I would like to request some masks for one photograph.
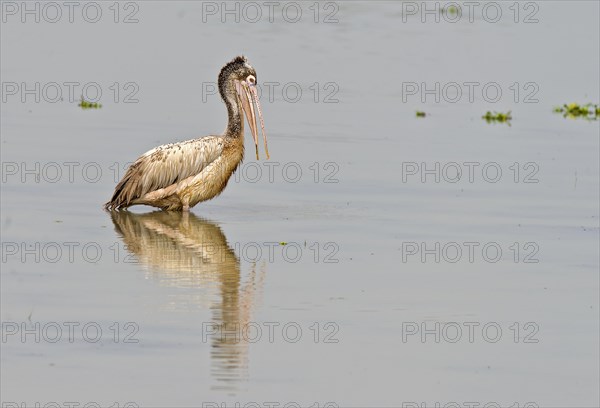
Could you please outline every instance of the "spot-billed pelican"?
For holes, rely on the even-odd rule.
[[[118,184],[110,201],[103,207],[108,210],[122,209],[135,205],[148,205],[167,210],[187,211],[200,202],[214,198],[224,190],[229,179],[244,158],[244,127],[242,111],[245,113],[256,148],[256,155],[258,160],[258,134],[254,104],[257,109],[263,136],[267,160],[269,156],[263,118],[256,88],[256,72],[244,56],[238,56],[221,69],[218,79],[218,89],[228,111],[228,126],[222,135],[213,135],[191,140],[159,146],[140,156],[129,168],[123,178]]]

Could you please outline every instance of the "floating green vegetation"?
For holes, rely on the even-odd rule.
[[[493,113],[489,111],[485,112],[487,113],[481,117],[486,120],[486,122],[490,123],[494,122],[505,123],[509,123],[510,125],[510,120],[512,120],[511,111],[509,111],[506,113],[499,112],[501,113],[495,112]]]
[[[555,113],[562,113],[564,117],[575,118],[582,118],[590,120],[596,120],[600,115],[600,106],[589,103],[584,105],[580,105],[576,103],[571,103],[569,104],[565,104],[561,107],[555,107],[554,110]]]
[[[281,246],[284,246],[288,244],[288,243],[283,241],[279,243]]]
[[[416,111],[416,117],[426,117],[426,113],[422,111]]]
[[[458,14],[458,9],[456,6],[452,5],[448,6],[450,7],[441,8],[440,11],[441,13],[445,13],[448,15],[454,15]]]
[[[102,104],[95,102],[90,102],[85,100],[82,96],[80,101],[78,105],[80,107],[83,109],[97,109],[102,108]]]

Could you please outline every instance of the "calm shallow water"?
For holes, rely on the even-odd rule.
[[[337,23],[315,23],[308,4],[303,5],[303,17],[296,25],[283,20],[223,24],[197,2],[139,2],[138,24],[115,24],[107,2],[101,22],[22,23],[10,16],[2,28],[2,83],[97,82],[103,91],[101,110],[81,111],[76,102],[40,103],[10,95],[2,105],[2,300],[1,389],[3,403],[96,402],[101,405],[184,406],[237,403],[357,406],[397,406],[403,403],[496,402],[503,406],[598,406],[599,121],[567,120],[551,109],[566,102],[599,102],[598,6],[596,2],[540,2],[535,24],[515,23],[507,2],[502,5],[506,17],[493,25],[480,16],[453,24],[402,14],[402,3],[338,2]],[[190,215],[157,213],[145,208],[112,215],[101,210],[127,163],[155,145],[219,132],[225,127],[225,111],[217,95],[202,95],[224,63],[244,52],[258,72],[258,82],[279,82],[272,100],[263,94],[263,110],[270,139],[271,165],[248,154],[240,173],[218,199],[196,206]],[[403,103],[403,83],[498,83],[504,95],[492,104],[476,91],[473,102],[408,96]],[[488,124],[479,118],[486,110],[513,111],[512,124]],[[465,162],[476,163],[474,179],[448,183],[456,164],[466,172]],[[408,172],[423,162],[428,170],[440,164],[440,180]],[[303,95],[293,104],[294,93],[282,94],[283,84],[299,83]],[[129,82],[136,83],[138,103],[123,103]],[[435,253],[409,255],[413,245]],[[538,103],[523,103],[533,88]],[[427,119],[415,119],[415,110],[428,112]],[[113,101],[115,82],[120,90],[118,104]],[[421,337],[421,325],[435,332]],[[511,84],[521,89],[516,103]],[[236,334],[252,338],[250,342],[237,341]],[[500,181],[489,182],[500,167]],[[58,325],[63,335],[52,343]],[[72,343],[66,324],[74,326]],[[463,335],[454,343],[457,325]],[[471,261],[466,243],[475,248]],[[328,95],[339,103],[324,103]],[[467,327],[475,327],[471,342]]]

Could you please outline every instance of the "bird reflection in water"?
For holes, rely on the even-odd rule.
[[[211,350],[212,374],[219,384],[212,388],[228,391],[235,391],[239,382],[247,378],[248,364],[248,343],[239,335],[249,322],[258,297],[261,295],[265,276],[265,265],[263,264],[258,274],[254,263],[245,284],[242,280],[240,263],[234,251],[228,244],[225,236],[218,225],[189,213],[160,211],[143,214],[137,214],[126,211],[111,211],[111,217],[116,230],[121,236],[128,251],[156,277],[162,285],[176,286],[184,290],[200,291],[216,286],[220,301],[210,303],[213,321],[210,327]],[[194,299],[201,303],[207,303],[207,296],[200,296]]]

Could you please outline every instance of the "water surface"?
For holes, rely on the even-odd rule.
[[[52,103],[9,95],[2,105],[2,233],[1,316],[3,324],[1,389],[3,402],[95,402],[104,406],[131,402],[144,407],[276,402],[312,406],[399,406],[403,403],[496,402],[503,406],[598,406],[599,121],[567,120],[551,109],[566,102],[599,102],[598,2],[538,2],[537,23],[515,23],[508,3],[501,3],[506,17],[493,24],[480,17],[451,24],[403,14],[402,2],[338,2],[337,23],[315,23],[307,2],[298,24],[283,20],[233,23],[207,17],[202,2],[138,2],[137,24],[114,24],[109,3],[102,3],[105,15],[100,22],[23,23],[11,16],[2,26],[2,83],[96,82],[103,90],[103,109],[84,111],[68,100]],[[270,165],[248,154],[242,168],[219,198],[196,206],[190,214],[167,214],[140,207],[128,213],[108,214],[101,209],[129,161],[156,145],[220,132],[225,126],[225,110],[217,95],[203,94],[225,62],[243,52],[257,69],[259,82],[279,82],[271,100],[263,93],[262,104],[270,142]],[[425,83],[498,83],[504,95],[493,104],[479,93],[455,102],[416,95],[403,100],[403,82]],[[480,118],[487,110],[512,111],[512,124],[488,124]],[[450,182],[452,168],[469,169],[464,163],[475,163],[474,179]],[[480,172],[485,165],[501,168],[502,178],[493,183]],[[283,85],[298,83],[303,93],[297,102],[282,92]],[[409,173],[412,165],[434,170],[439,162],[440,176]],[[65,329],[57,342],[49,341],[54,323]],[[123,102],[133,82],[139,103]],[[501,256],[481,252],[486,243],[502,250]],[[435,334],[408,334],[424,324]],[[409,255],[413,244],[432,253]],[[533,88],[538,103],[524,103]],[[73,343],[64,324],[75,324]],[[460,340],[453,342],[456,325],[464,331]],[[91,341],[98,326],[103,331],[99,342]],[[427,111],[426,119],[415,118],[415,110]],[[468,325],[475,327],[473,342],[468,339]],[[236,334],[248,336],[253,341],[237,341]],[[116,103],[111,85],[121,89]],[[514,82],[521,91],[515,101]],[[15,323],[20,332],[8,335]]]

